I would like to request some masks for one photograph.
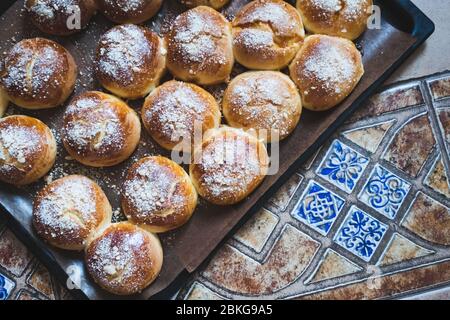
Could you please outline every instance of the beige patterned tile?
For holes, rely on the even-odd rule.
[[[5,230],[0,236],[0,265],[10,272],[16,276],[21,276],[33,257],[29,251],[15,236],[9,229],[5,229]]]

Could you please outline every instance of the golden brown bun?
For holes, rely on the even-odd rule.
[[[25,0],[25,7],[31,19],[35,26],[45,33],[62,36],[74,34],[85,28],[96,11],[94,0]],[[80,21],[75,20],[79,17]]]
[[[86,165],[96,167],[113,166],[129,158],[136,148],[139,142],[141,129],[139,119],[135,111],[128,106],[125,102],[111,95],[96,91],[88,91],[74,98],[68,106],[64,115],[63,132],[63,143],[68,153],[76,160]]]
[[[54,163],[56,156],[56,141],[51,131],[44,123],[37,119],[31,117],[19,115],[14,115],[0,119],[0,181],[16,185],[25,185],[36,181],[42,177],[50,170]]]
[[[169,70],[175,77],[185,81],[194,82],[203,85],[210,85],[228,81],[234,62],[232,46],[231,25],[222,14],[209,7],[204,6],[200,6],[189,10],[179,15],[172,24],[171,29],[166,36],[166,41],[168,46],[167,59],[167,66]]]
[[[79,175],[69,175],[52,182],[43,188],[35,197],[33,207],[33,224],[35,229],[40,237],[52,245],[59,248],[69,250],[84,250],[90,238],[97,232],[106,226],[111,223],[112,210],[109,202],[106,196],[100,187],[93,181],[86,177]]]
[[[6,56],[4,65],[0,74],[0,81],[10,100],[15,104],[21,107],[29,109],[41,109],[57,107],[63,103],[73,91],[77,76],[77,66],[72,56],[65,48],[53,41],[42,38],[35,38],[23,40],[13,46],[13,47]]]
[[[127,24],[125,23],[139,24],[151,19],[160,9],[163,1],[161,0],[97,0],[97,4],[101,12],[110,20],[118,24]]]
[[[190,8],[192,8],[198,6],[208,6],[213,8],[217,10],[221,8],[226,5],[229,1],[230,0],[180,0],[183,4]]]
[[[195,125],[198,124],[199,128],[197,129],[200,136],[198,140],[201,140],[201,136],[208,130],[212,128],[216,128],[220,125],[221,115],[219,107],[213,96],[205,90],[196,85],[179,81],[172,80],[165,83],[154,90],[146,99],[141,113],[143,124],[154,140],[167,149],[184,150],[191,153],[191,147],[195,142],[194,134],[196,134],[196,130]]]
[[[85,259],[88,272],[97,284],[104,289],[114,294],[121,295],[129,295],[139,293],[154,281],[158,275],[161,269],[163,261],[163,251],[159,240],[157,236],[133,224],[126,222],[119,222],[111,225],[88,245],[86,252]]]
[[[287,66],[299,49],[305,36],[304,30],[301,18],[299,14],[295,8],[286,2],[279,0],[255,0],[243,7],[238,13],[232,22],[233,30],[233,50],[236,60],[241,64],[250,69],[273,70],[281,69]]]
[[[188,175],[183,168],[171,160],[161,156],[153,156],[141,159],[132,165],[128,172],[123,186],[122,197],[122,208],[129,221],[139,225],[145,226],[148,231],[157,233],[171,230],[179,227],[187,222],[193,214],[197,204],[197,193]]]
[[[327,110],[335,106],[344,100],[354,89],[360,80],[364,72],[361,55],[354,44],[349,40],[343,38],[320,35],[313,35],[306,38],[304,44],[293,61],[290,66],[290,75],[299,89],[302,99],[303,107],[313,111],[322,111]]]
[[[352,40],[356,39],[364,32],[367,27],[367,22],[372,12],[373,0],[368,0],[297,0],[296,5],[302,17],[306,29],[312,33],[323,34],[343,37]]]
[[[0,87],[0,119],[4,114],[9,104],[9,98],[8,98],[6,93],[2,87]]]
[[[256,188],[263,180],[268,171],[269,159],[265,145],[256,138],[242,130],[224,126],[220,128],[211,130],[206,136],[202,145],[198,147],[194,155],[190,168],[190,176],[197,191],[201,196],[210,202],[219,205],[231,205],[241,201],[256,189]]]
[[[99,45],[97,49],[95,65],[95,72],[98,80],[106,89],[123,98],[135,99],[144,97],[156,87],[165,71],[166,49],[162,39],[155,33],[144,27],[129,24],[114,27],[104,34],[100,39]]]
[[[257,131],[257,136],[267,142],[272,142],[284,139],[294,130],[298,123],[300,118],[302,108],[300,96],[295,85],[289,77],[282,73],[277,71],[255,71],[241,74],[232,80],[228,86],[224,94],[222,107],[224,116],[228,124],[233,127],[242,128],[245,130],[254,129]]]

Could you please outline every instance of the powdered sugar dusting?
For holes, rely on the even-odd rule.
[[[322,10],[324,14],[328,15],[333,14],[338,14],[346,20],[350,21],[358,19],[361,15],[365,14],[365,9],[367,4],[367,0],[310,0],[309,2],[312,6],[318,10]]]
[[[35,0],[30,2],[34,3],[26,9],[35,14],[40,21],[45,22],[49,22],[55,20],[59,14],[73,14],[74,8],[79,7],[79,0]]]
[[[98,58],[96,71],[103,75],[107,76],[123,85],[129,85],[133,83],[138,76],[148,74],[149,70],[143,66],[154,57],[157,49],[152,42],[148,40],[142,28],[135,25],[122,25],[114,28],[105,33],[100,40],[100,44],[97,52]]]
[[[96,224],[97,220],[96,205],[97,200],[93,191],[92,181],[85,179],[81,179],[77,177],[69,177],[62,180],[56,181],[46,187],[45,195],[38,203],[33,212],[34,217],[40,224],[44,226],[44,232],[46,237],[55,239],[62,236],[67,239],[76,239],[76,241],[83,243],[90,232],[89,228]]]

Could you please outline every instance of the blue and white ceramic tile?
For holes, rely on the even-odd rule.
[[[7,299],[14,288],[15,286],[14,282],[12,281],[2,274],[0,274],[0,300],[5,300]]]
[[[380,213],[391,219],[395,218],[412,185],[383,167],[377,164],[374,168],[369,178],[358,197],[360,201],[371,207]]]
[[[355,255],[368,262],[371,258],[379,245],[388,228],[388,226],[379,221],[355,206],[352,206],[347,217],[335,236],[334,241],[342,247]]]
[[[339,188],[348,193],[352,192],[369,162],[369,159],[365,157],[350,147],[338,140],[335,140],[331,145],[326,155],[317,170],[317,174],[326,180],[335,185]]]
[[[291,213],[293,217],[299,220],[318,232],[323,235],[327,235],[336,219],[344,206],[345,201],[340,197],[318,183],[314,181],[310,181],[295,207]]]

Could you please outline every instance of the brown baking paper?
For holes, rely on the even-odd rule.
[[[140,294],[131,298],[147,299],[169,286],[184,269],[191,272],[199,266],[249,210],[256,204],[260,205],[267,192],[294,163],[301,156],[319,140],[325,138],[325,133],[331,134],[329,128],[344,119],[350,106],[357,101],[358,97],[404,54],[417,41],[412,36],[395,28],[390,24],[383,20],[380,30],[368,30],[357,43],[362,49],[366,73],[352,95],[339,106],[328,112],[315,113],[304,110],[300,123],[292,135],[280,144],[280,167],[277,174],[266,178],[260,187],[243,202],[234,206],[220,207],[209,204],[202,200],[188,224],[175,231],[160,235],[164,251],[164,262],[162,272],[156,281]],[[23,227],[28,238],[39,247],[44,247],[49,255],[47,262],[53,257],[59,267],[74,278],[86,296],[92,299],[116,298],[96,286],[88,275],[83,264],[83,254],[60,251],[45,245],[35,235],[31,226],[31,198],[47,182],[68,174],[83,174],[97,181],[106,193],[115,211],[115,218],[120,219],[120,210],[119,193],[124,174],[129,166],[138,159],[145,156],[159,154],[169,156],[168,152],[162,149],[143,131],[140,145],[132,157],[123,163],[111,168],[99,169],[87,168],[69,159],[60,139],[62,116],[66,107],[63,106],[53,110],[28,111],[18,108],[9,109],[9,113],[19,113],[37,117],[50,126],[58,141],[58,155],[56,164],[47,178],[21,190],[17,190],[5,185],[0,186],[0,201],[3,205]],[[17,1],[2,18],[0,22],[0,40],[1,52],[5,52],[14,44],[22,39],[40,36],[52,39],[62,44],[74,55],[80,70],[79,77],[74,95],[87,90],[103,90],[93,77],[92,67],[95,48],[101,35],[114,25],[98,13],[85,31],[69,37],[53,37],[40,33],[30,22],[22,8],[23,1]],[[171,23],[178,14],[186,9],[174,0],[166,0],[158,16],[144,24],[160,34],[166,33]],[[236,12],[248,1],[244,0],[234,0],[222,11],[230,21]],[[206,88],[220,101],[225,85]],[[142,100],[129,102],[132,107],[139,112],[142,105]],[[236,65],[233,75],[246,70]],[[74,284],[68,283],[69,290]]]

